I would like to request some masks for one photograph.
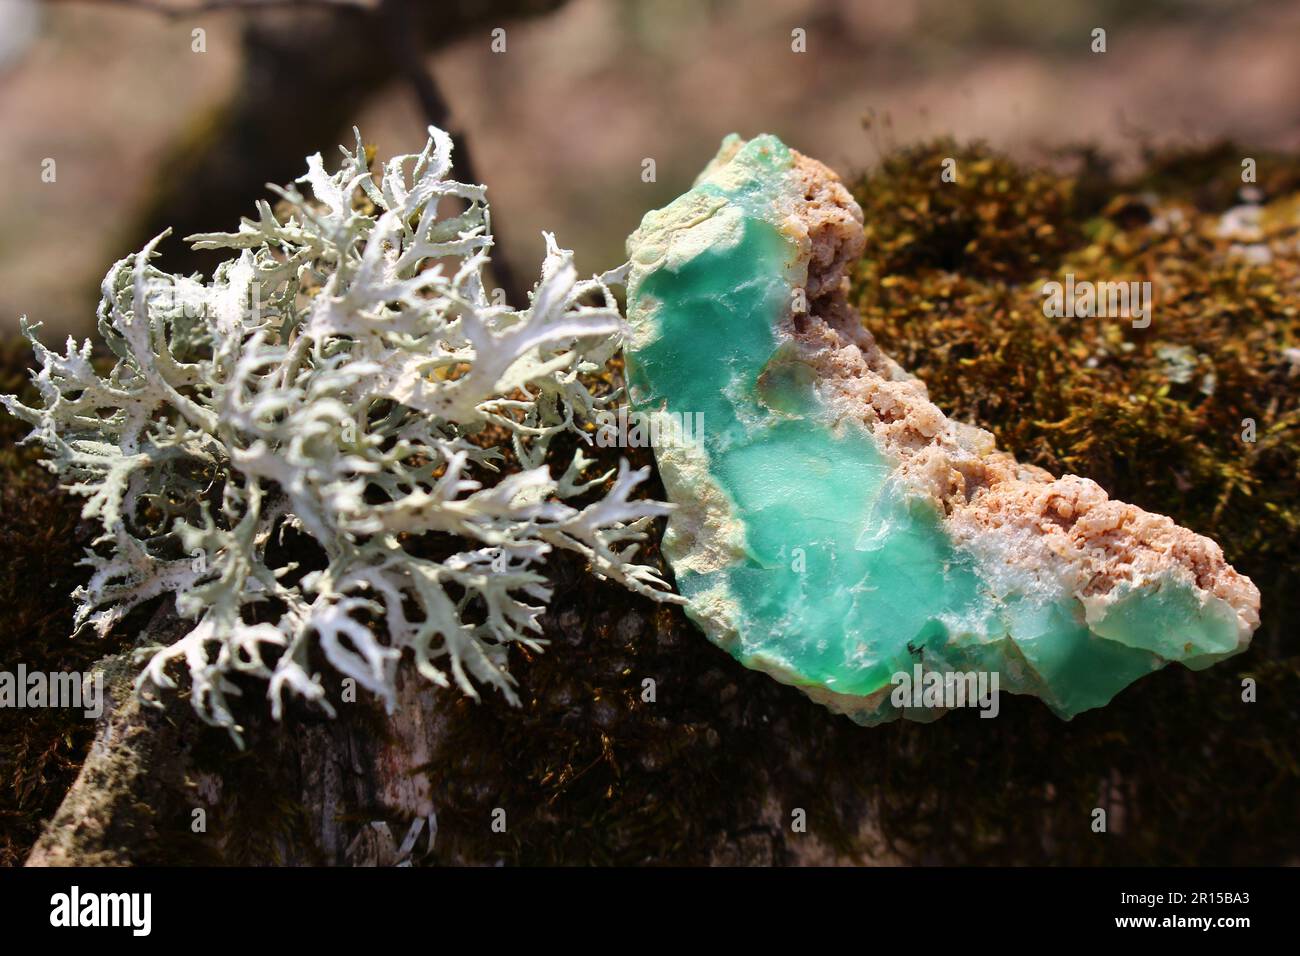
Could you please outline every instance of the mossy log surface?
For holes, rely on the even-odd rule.
[[[1200,673],[1171,667],[1126,689],[1110,706],[1062,723],[1035,700],[1004,697],[997,721],[959,711],[934,724],[859,728],[714,649],[679,612],[593,581],[574,560],[557,559],[545,654],[513,652],[523,706],[405,683],[403,708],[392,718],[363,696],[332,721],[298,707],[278,726],[266,718],[262,687],[248,685],[242,712],[249,749],[196,722],[182,693],[154,712],[122,696],[96,727],[61,712],[0,711],[0,861],[19,863],[35,843],[32,862],[393,864],[416,817],[437,821],[431,850],[427,823],[407,856],[413,864],[882,863],[1246,864],[1300,862],[1300,645],[1291,624],[1300,614],[1296,571],[1300,548],[1300,360],[1300,253],[1300,161],[1227,147],[1155,157],[1139,180],[1116,182],[1094,156],[1072,177],[1025,168],[984,149],[941,142],[890,155],[855,187],[871,228],[853,294],[881,345],[924,380],[945,412],[990,429],[1025,461],[1094,478],[1112,493],[1213,537],[1263,592],[1263,624],[1249,653]],[[3,660],[58,670],[124,652],[145,627],[156,639],[178,625],[166,610],[131,617],[108,642],[66,638],[85,529],[30,453],[9,447],[21,428],[1,420],[0,544]],[[1152,326],[1044,317],[1040,284],[1071,270],[1084,279],[1150,279],[1159,286]],[[1264,262],[1236,259],[1213,225],[1238,199],[1242,155],[1258,158],[1265,244],[1293,250]],[[24,355],[7,346],[1,387],[12,387]],[[942,184],[936,172],[945,156],[958,158],[959,183]],[[1108,833],[1091,832],[1096,807],[1108,810]],[[1257,442],[1242,442],[1242,419],[1256,419]],[[1245,677],[1257,682],[1257,702],[1242,702]],[[795,810],[806,811],[806,833],[791,829]],[[643,679],[655,680],[655,701],[643,700]],[[505,810],[505,832],[493,830],[494,810]],[[204,809],[205,832],[194,830],[194,810]]]

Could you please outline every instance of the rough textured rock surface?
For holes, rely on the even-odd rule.
[[[849,269],[865,249],[862,210],[832,171],[766,135],[744,142],[732,135],[689,191],[665,208],[649,212],[629,240],[630,393],[642,414],[704,416],[703,440],[663,444],[655,450],[670,497],[681,509],[670,519],[664,545],[690,613],[711,639],[740,659],[862,723],[934,718],[937,705],[894,701],[895,676],[921,668],[926,678],[979,673],[999,675],[1004,691],[1038,696],[1065,719],[1105,704],[1132,682],[1173,660],[1198,669],[1244,650],[1259,622],[1259,592],[1227,563],[1217,543],[1135,506],[1111,501],[1095,482],[1019,464],[983,429],[951,421],[929,399],[925,387],[882,352],[848,301]]]

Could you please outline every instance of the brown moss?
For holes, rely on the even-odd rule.
[[[1294,368],[1285,355],[1300,339],[1300,256],[1284,250],[1300,236],[1300,217],[1282,217],[1267,230],[1277,253],[1267,265],[1254,265],[1230,251],[1232,240],[1217,235],[1218,209],[1202,213],[1178,192],[1159,198],[1160,170],[1177,171],[1167,190],[1195,183],[1197,192],[1229,202],[1224,180],[1240,181],[1240,151],[1215,148],[1202,156],[1199,176],[1192,156],[1163,157],[1135,184],[1115,184],[1105,217],[1083,207],[1072,210],[1078,226],[1060,230],[1091,238],[1058,249],[1037,268],[1011,281],[981,263],[996,240],[984,241],[946,271],[917,265],[900,267],[887,229],[871,234],[855,280],[858,307],[881,346],[926,383],[933,400],[950,415],[993,430],[1002,447],[1055,473],[1074,472],[1097,480],[1115,497],[1170,516],[1221,543],[1229,560],[1266,585],[1280,567],[1294,566],[1300,529],[1300,408]],[[1081,280],[1151,280],[1156,291],[1152,325],[1144,330],[1116,318],[1060,319],[1044,315],[1042,283],[1069,273]],[[871,221],[920,202],[915,195],[954,190],[925,174],[953,147],[942,143],[912,152],[905,177],[885,171],[862,180],[856,192]],[[1037,171],[1032,196],[1070,195],[1072,180]],[[1261,180],[1294,185],[1300,161],[1281,168],[1263,167]],[[968,172],[1005,162],[976,147],[959,165]],[[1243,419],[1255,420],[1258,441],[1242,441]],[[1266,620],[1283,621],[1265,592]]]
[[[858,185],[855,196],[864,209],[868,255],[885,276],[930,268],[960,271],[979,278],[1023,277],[1056,260],[1064,250],[1076,244],[1080,236],[1078,221],[1071,217],[1074,184],[1029,170],[989,151],[962,149],[949,139],[928,146],[903,149],[887,155],[875,177]],[[947,160],[955,160],[955,182],[940,184],[940,175]],[[934,181],[945,188],[916,188]],[[872,215],[887,203],[888,215]]]
[[[992,834],[1005,846],[1013,810],[1035,838],[1067,833],[1104,786],[1121,794],[1128,820],[1123,840],[1074,838],[998,858],[1033,861],[1231,862],[1294,859],[1300,758],[1294,727],[1300,649],[1287,624],[1300,609],[1293,579],[1300,556],[1300,406],[1293,364],[1284,357],[1300,336],[1300,222],[1291,193],[1300,185],[1300,161],[1219,145],[1203,152],[1154,155],[1138,179],[1086,190],[1103,203],[1057,200],[1081,193],[1075,180],[1044,171],[1026,171],[1029,222],[1065,215],[1053,235],[1076,238],[1050,247],[1033,270],[1000,273],[984,260],[1002,239],[985,237],[943,268],[899,256],[889,228],[873,231],[855,279],[856,302],[881,346],[926,383],[933,400],[951,416],[987,427],[1025,462],[1093,477],[1115,497],[1161,513],[1220,542],[1228,559],[1255,580],[1263,594],[1263,625],[1249,654],[1201,675],[1172,670],[1127,690],[1112,706],[1060,728],[997,721],[1006,747],[990,769],[968,768],[999,799],[968,801],[959,815],[966,832]],[[1156,290],[1152,325],[1142,330],[1121,319],[1052,319],[1043,314],[1042,282],[1069,274],[1088,280],[1151,280]],[[938,143],[910,150],[907,164],[888,164],[856,187],[870,220],[888,220],[936,193],[956,195],[932,173],[953,144]],[[1218,231],[1219,214],[1242,200],[1241,158],[1260,157],[1255,197],[1269,207],[1264,220],[1272,261],[1252,266]],[[961,152],[959,167],[974,179],[1007,163],[978,144]],[[1240,703],[1238,679],[1247,673],[1282,700]],[[1028,742],[1056,737],[1063,748],[1035,769]],[[1244,418],[1256,421],[1257,442],[1242,441]],[[1010,197],[992,222],[1020,215]],[[983,748],[953,728],[962,749]],[[1025,231],[1010,229],[1005,241],[1027,241]],[[965,187],[978,196],[990,192],[976,180]]]

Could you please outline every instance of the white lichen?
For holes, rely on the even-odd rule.
[[[236,233],[190,236],[197,248],[238,250],[209,280],[167,274],[151,264],[159,238],[111,268],[103,283],[97,328],[117,362],[105,377],[96,372],[90,341],[61,355],[44,348],[23,320],[41,367],[32,375],[45,407],[29,408],[10,395],[0,402],[34,427],[30,435],[103,531],[84,560],[94,572],[77,592],[77,622],[104,634],[140,603],[174,593],[178,613],[194,625],[172,646],[152,648],[136,687],[151,702],[174,683],[169,665],[187,665],[193,706],[203,719],[240,735],[230,704],[237,673],[265,679],[277,719],[288,691],[333,712],[308,653],[317,644],[329,664],[394,707],[396,669],[405,651],[426,679],[476,697],[475,681],[517,700],[505,662],[511,642],[539,647],[540,617],[551,594],[541,568],[554,548],[582,554],[594,574],[656,599],[676,600],[653,568],[633,560],[648,523],[669,506],[631,496],[646,473],[621,465],[605,496],[597,496],[610,474],[581,479],[590,462],[578,451],[558,478],[544,461],[552,437],[577,432],[618,394],[594,395],[586,381],[618,350],[623,324],[609,286],[623,280],[622,270],[580,282],[569,253],[548,234],[541,276],[526,309],[512,309],[486,290],[483,275],[493,243],[484,187],[449,180],[451,139],[433,127],[423,152],[394,158],[373,176],[359,137],[336,174],[327,174],[319,153],[308,160],[309,197],[289,186],[276,210],[264,201]],[[509,459],[488,438],[509,436]],[[440,219],[440,203],[457,211]]]

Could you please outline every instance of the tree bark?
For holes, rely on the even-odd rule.
[[[876,839],[869,815],[858,815],[846,842],[791,829],[788,787],[777,776],[796,761],[808,783],[817,779],[816,757],[782,745],[785,717],[765,714],[770,691],[821,723],[835,718],[791,691],[743,668],[708,644],[676,607],[665,607],[592,580],[578,561],[556,561],[556,596],[546,617],[547,653],[512,660],[523,703],[515,709],[496,695],[475,703],[456,690],[437,689],[404,666],[399,684],[399,708],[390,716],[368,698],[339,706],[337,719],[291,707],[280,724],[270,721],[267,703],[250,692],[241,704],[246,749],[240,752],[224,731],[201,724],[182,695],[173,694],[161,711],[136,699],[129,653],[101,661],[107,698],[92,748],[71,790],[35,845],[26,865],[488,865],[505,862],[774,864],[859,862]],[[185,629],[167,604],[156,613],[138,643],[170,643]],[[657,675],[661,701],[644,703],[642,673]],[[878,861],[895,858],[877,847],[866,857]]]

